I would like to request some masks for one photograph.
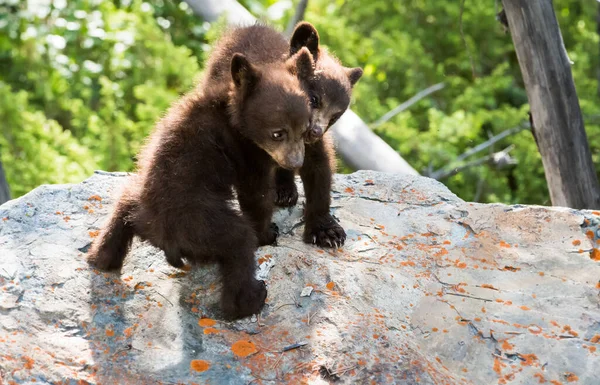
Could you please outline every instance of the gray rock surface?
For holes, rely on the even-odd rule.
[[[319,249],[301,242],[303,197],[298,207],[278,211],[274,217],[283,233],[278,246],[259,248],[260,275],[268,279],[268,304],[259,316],[231,323],[220,320],[215,269],[210,267],[181,271],[168,266],[161,251],[136,241],[121,274],[107,274],[88,268],[84,253],[104,220],[126,175],[99,172],[79,185],[42,186],[25,196],[0,206],[0,384],[274,384],[278,383],[405,384],[599,384],[600,372],[600,286],[599,213],[557,208],[473,204],[463,202],[442,185],[428,178],[365,172],[336,176],[331,209],[349,234],[345,248],[334,251]]]

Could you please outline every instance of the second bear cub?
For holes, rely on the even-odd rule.
[[[330,192],[332,180],[332,174],[335,169],[335,156],[331,138],[323,135],[348,108],[353,87],[362,75],[362,68],[346,68],[336,59],[319,46],[319,36],[317,30],[310,23],[301,22],[296,27],[289,43],[282,34],[269,26],[258,24],[252,26],[235,28],[226,33],[217,55],[212,56],[207,66],[209,84],[219,84],[227,75],[228,57],[235,52],[242,53],[252,60],[261,63],[274,63],[283,62],[303,49],[309,49],[315,61],[316,69],[314,76],[307,82],[303,83],[305,91],[311,102],[311,127],[306,134],[305,163],[298,171],[304,184],[306,200],[304,241],[323,247],[338,247],[344,244],[346,236],[344,229],[340,226],[330,213]],[[296,170],[279,168],[276,173],[276,194],[275,203],[280,206],[292,206],[296,204],[298,195],[294,179]]]
[[[264,283],[255,279],[256,264],[254,254],[259,245],[273,243],[277,234],[270,225],[273,207],[272,184],[275,166],[294,170],[302,165],[304,157],[304,137],[310,125],[310,106],[302,84],[314,75],[312,56],[306,48],[283,63],[263,64],[236,52],[229,55],[228,71],[222,82],[209,84],[205,81],[194,91],[175,104],[158,124],[139,157],[137,175],[132,176],[107,223],[93,243],[88,255],[88,262],[101,269],[120,269],[134,234],[163,250],[169,263],[181,268],[183,258],[193,263],[219,263],[222,275],[222,307],[228,317],[237,318],[257,313],[263,306],[267,293]],[[234,188],[237,193],[242,215],[230,206]],[[221,51],[217,45],[216,54]]]

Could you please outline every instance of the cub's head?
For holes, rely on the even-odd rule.
[[[300,50],[283,63],[263,65],[254,65],[244,55],[237,53],[233,55],[231,62],[231,72],[233,84],[230,94],[230,111],[233,123],[245,137],[251,140],[271,156],[279,166],[288,169],[295,169],[302,166],[304,159],[304,139],[311,126],[311,110],[304,84],[314,77],[314,64],[312,56],[307,48]]]
[[[294,55],[305,47],[310,51],[316,63],[315,75],[309,83],[308,94],[312,111],[312,125],[304,140],[309,143],[319,140],[322,136],[339,118],[345,112],[349,105],[353,87],[363,74],[362,69],[358,67],[354,68],[345,67],[335,58],[319,47],[319,34],[313,25],[307,22],[301,22],[296,27],[290,41],[290,55]]]

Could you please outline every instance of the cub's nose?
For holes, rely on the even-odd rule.
[[[319,137],[323,135],[323,131],[321,127],[316,125],[310,129],[310,135],[314,137]]]
[[[297,169],[303,166],[304,157],[303,154],[290,154],[287,158],[287,168],[292,169]]]
[[[323,135],[323,129],[319,126],[318,125],[314,125],[306,132],[305,137],[305,142],[308,143],[312,143],[318,141]]]

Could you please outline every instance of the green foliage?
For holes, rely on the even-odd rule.
[[[208,47],[203,40],[207,26],[184,8],[164,4],[154,7],[140,1],[103,2],[83,1],[55,1],[47,8],[38,6],[28,10],[26,2],[0,6],[0,14],[5,15],[0,21],[0,78],[3,99],[11,102],[1,105],[3,138],[0,142],[0,151],[13,194],[17,196],[43,183],[80,181],[96,168],[108,170],[133,170],[134,156],[156,121],[179,95],[192,88],[199,70],[199,63],[193,52],[199,55]],[[179,30],[169,33],[177,22],[191,30],[184,34]],[[191,39],[190,47],[174,44],[174,40],[182,43]]]
[[[0,155],[7,172],[14,195],[19,195],[41,183],[78,181],[95,168],[114,170],[133,170],[135,154],[156,121],[174,99],[193,86],[222,23],[209,25],[191,13],[185,2],[165,0],[112,0],[54,0],[49,8],[27,6],[27,2],[12,0],[0,4],[0,113],[2,133]],[[365,73],[355,90],[352,108],[369,124],[418,92],[440,81],[447,86],[376,128],[376,132],[420,172],[463,165],[455,159],[467,150],[508,129],[527,121],[527,98],[511,38],[496,19],[495,1],[466,2],[461,22],[460,2],[365,0],[310,0],[306,18],[318,27],[323,43],[348,66],[363,66]],[[549,203],[541,159],[530,131],[524,131],[506,138],[492,148],[494,153],[514,144],[511,154],[519,164],[501,170],[487,164],[468,168],[442,181],[463,199],[512,203]],[[596,3],[576,0],[554,0],[554,4],[569,55],[595,164],[600,167],[600,106],[598,99],[599,38],[596,32]],[[257,17],[268,20],[281,30],[286,29],[298,0],[240,0]],[[466,162],[488,155],[490,149],[468,158]]]
[[[42,112],[32,110],[29,105],[26,91],[12,92],[9,86],[0,81],[0,118],[1,124],[0,146],[3,150],[0,154],[2,162],[6,167],[8,183],[13,189],[13,194],[22,195],[30,190],[29,186],[36,186],[42,183],[62,183],[74,180],[79,180],[89,175],[94,170],[95,164],[89,150],[78,142],[69,131],[65,131],[55,120],[48,119]]]

